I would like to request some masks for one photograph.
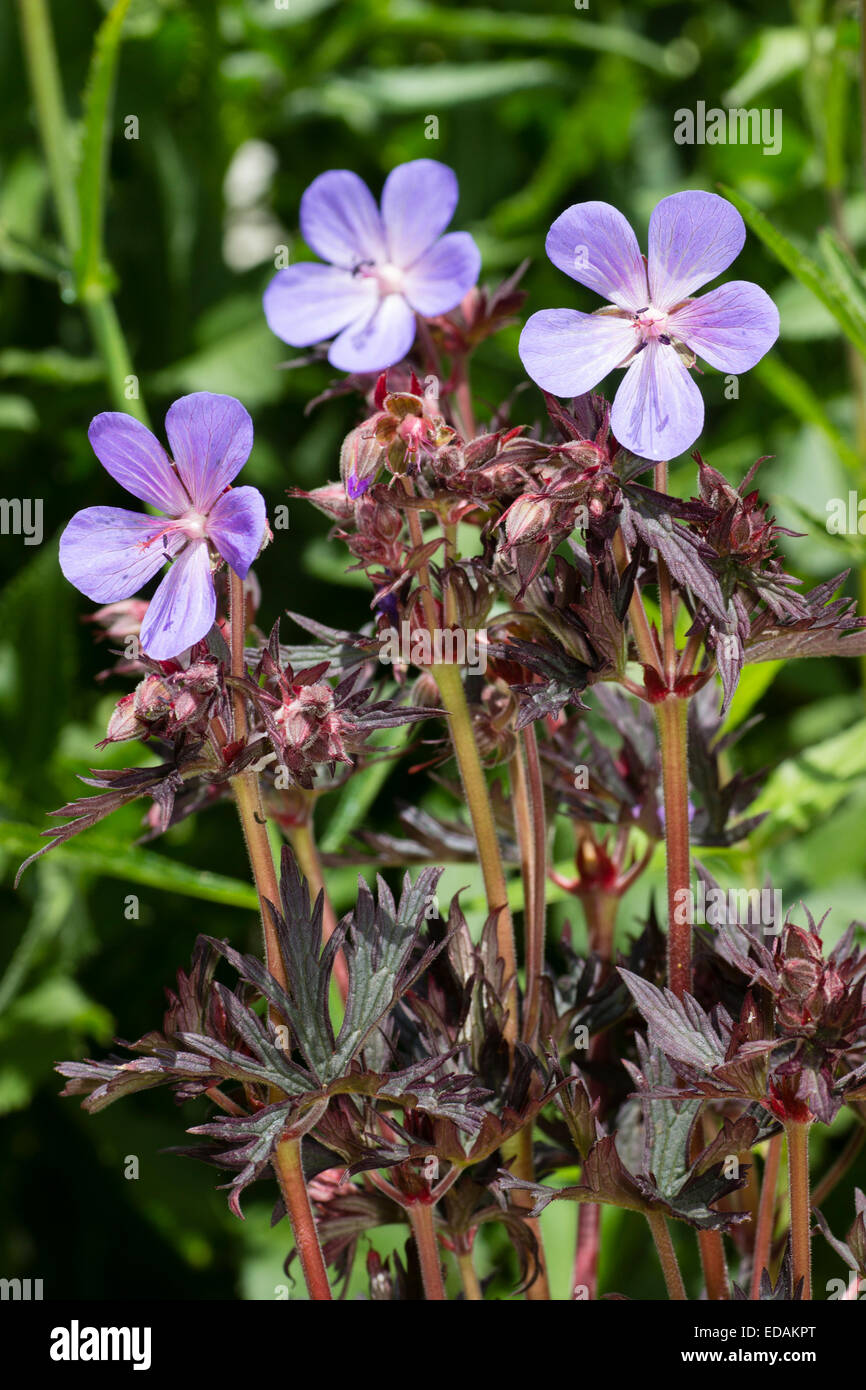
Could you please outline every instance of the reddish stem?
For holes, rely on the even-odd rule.
[[[808,1147],[810,1122],[789,1121],[785,1123],[788,1152],[788,1175],[791,1217],[791,1235],[793,1266],[793,1279],[795,1291],[799,1280],[803,1281],[802,1299],[811,1301],[811,1220],[809,1154]]]
[[[533,882],[530,909],[526,919],[525,965],[527,998],[523,1029],[524,1040],[531,1045],[535,1044],[538,1029],[540,1005],[540,990],[543,971],[546,928],[545,900],[546,896],[547,842],[544,790],[535,726],[530,724],[523,730],[523,742],[526,755],[527,777],[532,833],[532,878]]]
[[[301,1139],[284,1140],[277,1146],[274,1158],[274,1166],[285,1202],[305,1280],[311,1299],[315,1301],[332,1301],[332,1296],[302,1166]]]
[[[418,1252],[425,1295],[427,1301],[447,1301],[444,1286],[439,1252],[433,1217],[434,1208],[431,1202],[415,1202],[408,1206],[407,1210]]]
[[[763,1172],[760,1199],[753,1254],[753,1266],[750,1298],[755,1301],[760,1298],[761,1275],[764,1268],[769,1268],[771,1244],[775,1218],[776,1194],[782,1147],[782,1137],[781,1133],[770,1138]]]
[[[588,1300],[596,1300],[598,1291],[598,1267],[601,1245],[601,1205],[596,1203],[580,1203],[578,1207],[576,1248],[572,1280],[572,1297],[577,1297],[577,1290],[586,1288]]]
[[[665,821],[666,863],[668,910],[668,980],[670,989],[680,998],[691,988],[691,963],[692,911],[689,897],[691,886],[689,827],[687,731],[687,702],[672,696],[655,705],[661,750]]]
[[[267,904],[280,905],[279,891],[260,794],[258,773],[247,771],[233,779],[233,789],[256,885],[264,934],[265,960],[269,972],[286,989],[287,982],[272,917]],[[273,1165],[285,1202],[308,1290],[313,1300],[331,1300],[331,1293],[303,1171],[300,1138],[285,1139],[275,1147]],[[243,581],[230,570],[231,674],[238,679],[245,674],[244,648],[245,620]],[[245,741],[248,730],[243,693],[235,686],[232,693],[235,740]]]

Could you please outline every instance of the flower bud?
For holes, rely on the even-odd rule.
[[[373,421],[368,421],[350,432],[344,440],[340,454],[340,470],[347,497],[354,499],[362,495],[373,482],[383,462],[384,450],[376,434],[376,421],[375,416]]]
[[[482,563],[477,560],[468,560],[448,567],[443,574],[443,584],[446,595],[452,594],[457,623],[464,629],[470,630],[481,626],[491,610],[495,595],[495,591]],[[450,611],[447,600],[444,611]]]
[[[144,724],[137,714],[135,708],[136,694],[133,692],[122,697],[111,714],[104,743],[131,740],[139,737],[144,728]]]

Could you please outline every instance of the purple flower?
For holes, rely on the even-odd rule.
[[[648,259],[643,259],[632,227],[618,210],[604,202],[586,202],[569,207],[552,225],[545,244],[550,261],[580,283],[602,294],[611,304],[591,315],[566,308],[533,313],[522,333],[518,350],[528,373],[544,390],[562,397],[579,396],[592,388],[615,367],[629,368],[615,396],[610,424],[618,441],[635,454],[656,461],[682,454],[700,434],[704,416],[703,399],[688,371],[698,355],[719,371],[736,374],[753,367],[775,342],[779,329],[779,313],[769,296],[755,283],[732,281],[696,299],[692,293],[725,270],[740,252],[746,237],[741,215],[727,200],[710,193],[688,190],[658,202],[650,218]]]
[[[155,660],[170,660],[206,636],[215,619],[216,599],[212,574],[219,556],[243,579],[261,547],[267,525],[264,498],[254,487],[229,487],[247,459],[253,443],[252,419],[239,401],[232,397],[202,392],[182,397],[171,406],[166,417],[166,432],[173,455],[173,463],[152,433],[134,418],[118,411],[100,414],[90,423],[89,438],[95,453],[109,474],[135,496],[164,513],[156,517],[115,507],[95,506],[77,512],[60,539],[60,564],[65,577],[90,599],[103,605],[131,598],[169,560],[173,561],[149,604],[141,628],[141,647]]]
[[[301,198],[300,225],[305,242],[327,263],[301,262],[278,272],[264,294],[264,311],[272,332],[293,347],[306,347],[337,335],[327,354],[332,366],[347,372],[378,372],[406,357],[415,337],[415,314],[428,317],[450,312],[477,282],[481,257],[473,238],[463,231],[440,235],[452,219],[459,195],[455,172],[437,161],[421,159],[395,167],[384,183],[380,211],[364,181],[348,170],[333,170],[316,177]]]

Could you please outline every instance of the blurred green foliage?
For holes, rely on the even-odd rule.
[[[145,849],[130,848],[141,827],[134,808],[37,864],[13,892],[12,876],[52,809],[77,793],[76,775],[90,766],[119,766],[130,750],[94,751],[120,684],[92,682],[110,660],[78,623],[87,606],[58,573],[55,539],[76,508],[122,500],[86,443],[89,418],[112,405],[99,338],[74,284],[111,293],[151,417],[158,424],[173,397],[196,388],[234,393],[253,411],[257,434],[248,476],[275,507],[289,485],[312,487],[336,475],[339,442],[355,416],[347,398],[304,412],[332,375],[325,366],[283,370],[288,352],[268,331],[260,307],[278,244],[303,257],[296,216],[302,189],[326,167],[351,167],[377,189],[394,163],[427,155],[453,165],[461,184],[457,224],[476,235],[490,281],[530,256],[529,308],[589,302],[543,258],[547,225],[569,202],[596,197],[618,204],[642,232],[657,199],[681,188],[728,186],[754,228],[735,273],[765,285],[782,309],[781,342],[729,401],[722,376],[706,372],[704,456],[737,482],[758,455],[771,455],[760,476],[783,521],[809,535],[790,544],[791,568],[810,582],[862,560],[862,538],[826,536],[826,502],[863,483],[866,403],[856,351],[866,343],[863,278],[855,260],[866,239],[866,199],[861,171],[855,5],[806,0],[695,5],[688,0],[595,0],[583,11],[562,0],[470,7],[401,0],[136,0],[104,31],[85,100],[82,96],[105,3],[51,4],[69,124],[58,135],[82,198],[81,243],[71,264],[54,210],[13,5],[0,8],[0,425],[4,496],[44,498],[44,544],[0,536],[0,847],[4,927],[0,948],[1,1273],[45,1278],[47,1297],[274,1298],[284,1251],[283,1227],[269,1231],[267,1198],[251,1193],[245,1226],[230,1217],[210,1171],[158,1152],[180,1140],[180,1117],[158,1093],[90,1119],[58,1097],[53,1060],[103,1050],[115,1032],[132,1039],[157,1021],[162,995],[199,930],[254,942],[256,926],[241,844],[227,807]],[[830,938],[862,911],[866,770],[863,695],[856,663],[823,661],[749,669],[730,718],[764,715],[736,750],[745,766],[774,768],[762,804],[770,813],[753,846],[706,858],[720,877],[769,873],[789,904],[803,896],[818,914],[831,906]],[[340,627],[363,623],[367,604],[317,513],[293,503],[290,527],[260,562],[264,627],[288,606]],[[698,104],[781,109],[783,147],[675,144],[675,112]],[[607,1211],[603,1289],[619,1288],[626,1268],[631,1297],[659,1296],[662,1284],[641,1221]],[[473,381],[482,415],[521,383],[514,327],[483,348]],[[417,800],[419,779],[400,766],[383,788],[378,772],[356,810],[321,805],[333,849],[356,815],[384,826],[394,791]],[[556,1296],[567,1297],[574,1217],[555,1206],[545,1216]],[[636,924],[661,882],[660,862],[627,900],[623,924]],[[516,396],[514,419],[540,417],[542,401],[533,386]],[[461,866],[447,872],[448,885],[478,899],[476,874]],[[826,1204],[831,1224],[844,1231],[852,1213],[840,1195]],[[675,490],[692,489],[694,466],[683,460],[671,471]],[[841,1271],[818,1243],[816,1285]],[[334,878],[338,908],[351,896],[351,872]],[[841,1135],[816,1140],[816,1157],[837,1152]],[[686,1274],[696,1274],[694,1241],[681,1241]],[[123,1178],[128,1155],[140,1157],[138,1181]],[[124,914],[131,893],[141,902],[138,921]],[[554,930],[567,911],[555,894]]]

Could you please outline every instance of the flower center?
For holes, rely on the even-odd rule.
[[[402,293],[404,288],[404,273],[399,267],[390,262],[379,265],[371,265],[362,269],[362,274],[366,277],[372,278],[376,281],[379,293],[382,298],[395,293]]]
[[[192,510],[176,521],[174,529],[182,532],[191,540],[204,540],[207,536],[207,515]]]
[[[642,345],[651,339],[666,343],[670,341],[667,331],[668,323],[668,313],[655,309],[651,304],[635,313],[633,326],[640,339]]]

